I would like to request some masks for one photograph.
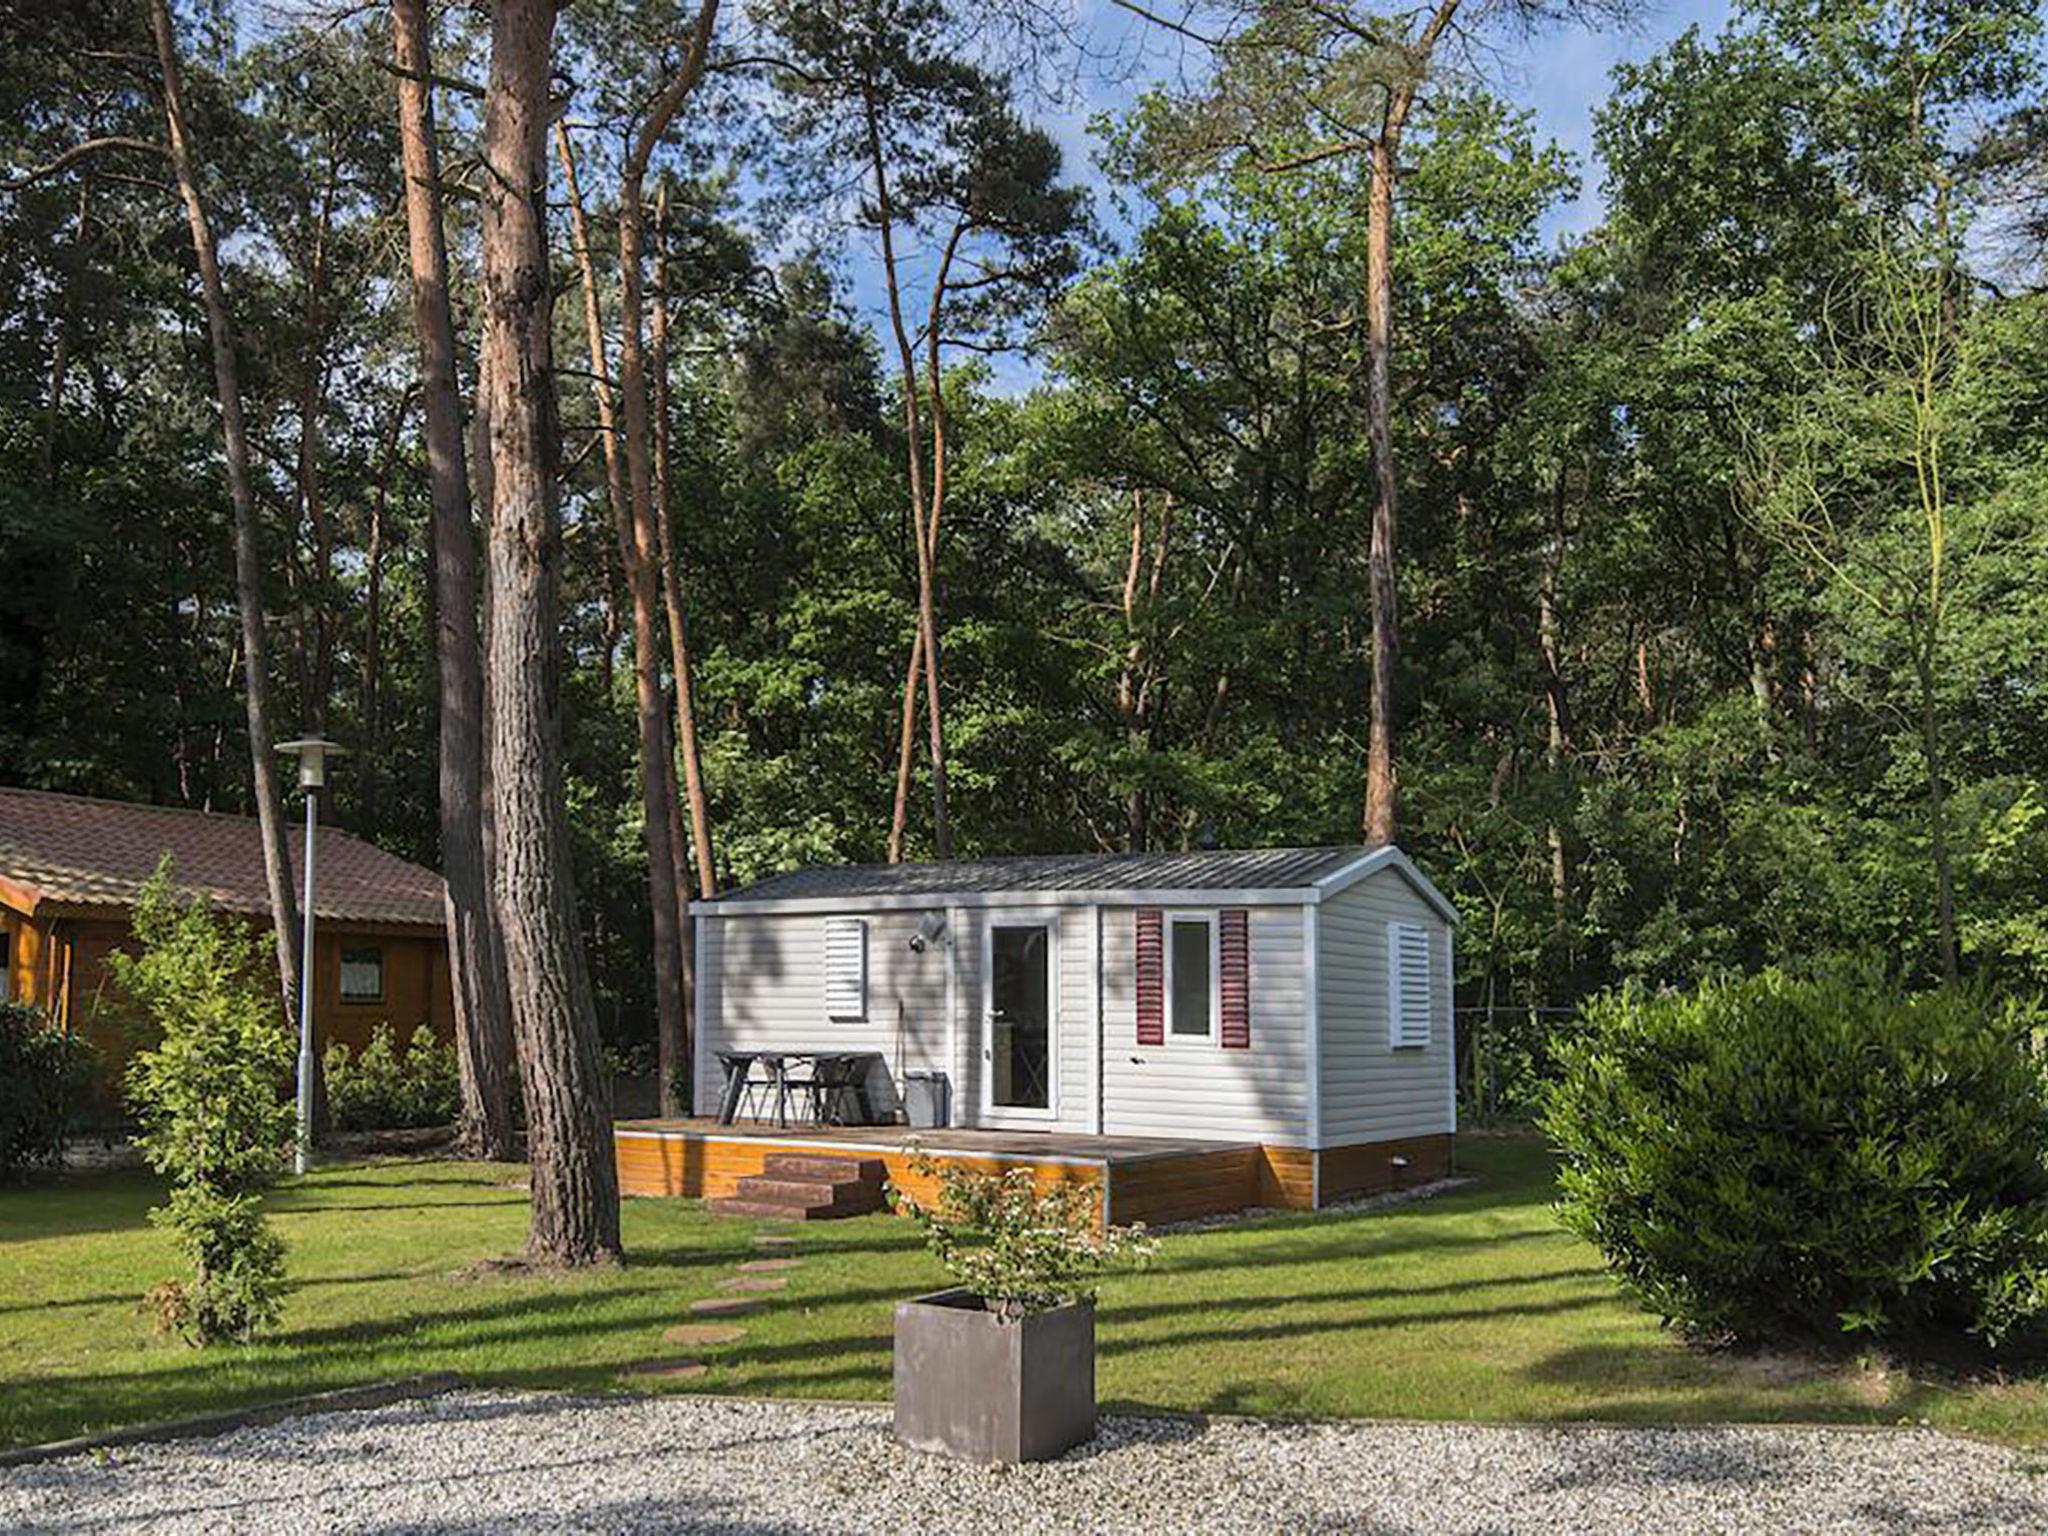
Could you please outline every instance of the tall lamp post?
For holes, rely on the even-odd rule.
[[[313,1027],[316,839],[318,792],[326,783],[326,760],[343,752],[336,744],[316,736],[277,744],[277,751],[297,755],[298,780],[305,799],[304,839],[302,857],[302,930],[299,970],[299,1049],[297,1067],[297,1133],[294,1160],[295,1171],[303,1176],[309,1169],[313,1132],[313,1085],[316,1068]]]

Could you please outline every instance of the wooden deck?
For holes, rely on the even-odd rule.
[[[811,1152],[880,1159],[890,1179],[914,1198],[930,1198],[937,1182],[912,1169],[913,1144],[938,1162],[991,1172],[1027,1167],[1041,1187],[1078,1182],[1094,1185],[1101,1193],[1106,1221],[1158,1224],[1259,1206],[1309,1207],[1314,1199],[1312,1154],[1294,1149],[1179,1139],[965,1129],[913,1130],[907,1127],[777,1126],[747,1122],[724,1126],[707,1118],[628,1120],[614,1126],[621,1190],[628,1195],[717,1198],[731,1195],[741,1177],[760,1172],[769,1154]]]

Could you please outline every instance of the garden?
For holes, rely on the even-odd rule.
[[[162,1185],[140,1172],[97,1174],[0,1193],[0,1441],[15,1445],[394,1378],[450,1371],[479,1386],[881,1400],[889,1391],[892,1308],[944,1279],[912,1224],[882,1215],[802,1228],[804,1264],[744,1322],[742,1338],[698,1352],[711,1369],[696,1379],[664,1383],[627,1374],[635,1364],[674,1353],[662,1336],[756,1251],[757,1223],[705,1215],[694,1203],[633,1199],[623,1208],[629,1263],[593,1272],[534,1272],[501,1262],[521,1245],[528,1212],[517,1165],[397,1160],[323,1168],[271,1191],[270,1220],[287,1247],[288,1273],[277,1325],[249,1344],[195,1350],[158,1332],[137,1301],[176,1261],[175,1240],[146,1219]],[[1165,1237],[1148,1267],[1101,1281],[1099,1388],[1105,1409],[1503,1421],[1924,1423],[2019,1442],[2048,1440],[2048,1386],[2039,1381],[1893,1368],[1878,1350],[1832,1358],[1697,1349],[1664,1328],[1607,1274],[1597,1250],[1557,1224],[1551,1155],[1528,1137],[1468,1137],[1459,1156],[1471,1186],[1426,1202],[1359,1214],[1289,1215]]]
[[[1294,1418],[1924,1424],[2026,1443],[2048,1440],[2048,1376],[2037,1369],[2048,1293],[2048,1094],[2037,1010],[1970,985],[1903,993],[1868,966],[1726,978],[1685,993],[1622,988],[1592,1000],[1556,1055],[1534,1125],[1461,1138],[1457,1182],[1424,1200],[1252,1218],[1176,1232],[1095,1232],[1095,1201],[965,1178],[932,1207],[818,1225],[738,1220],[677,1199],[623,1203],[624,1263],[564,1269],[519,1258],[531,1204],[524,1164],[365,1157],[291,1177],[290,1046],[257,967],[259,937],[181,896],[163,874],[136,908],[139,954],[115,957],[115,980],[156,1031],[126,1073],[147,1169],[66,1173],[56,1168],[84,1063],[30,1008],[0,1008],[0,1143],[13,1186],[0,1195],[0,1443],[18,1445],[403,1378],[446,1375],[473,1386],[863,1400],[889,1397],[899,1303],[953,1279],[1001,1326],[1093,1297],[1097,1387],[1104,1407]],[[338,1109],[432,1119],[439,1072],[433,1047],[382,1040],[330,1074]]]

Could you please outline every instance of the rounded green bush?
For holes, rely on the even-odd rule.
[[[1547,1095],[1541,1122],[1561,1153],[1561,1213],[1567,1225],[1598,1246],[1619,1276],[1668,1322],[1694,1336],[1751,1342],[1864,1334],[1906,1344],[1967,1332],[1994,1344],[2048,1306],[2048,1083],[2034,1044],[2040,1013],[1966,987],[1902,997],[1873,974],[1803,977],[1770,970],[1756,977],[1711,982],[1688,994],[1608,993],[1585,1008],[1585,1033],[1561,1048],[1561,1076]]]

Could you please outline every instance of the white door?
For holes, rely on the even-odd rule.
[[[981,1097],[984,1116],[989,1123],[1051,1121],[1058,1115],[1057,1048],[1057,916],[991,916],[983,928],[982,961]]]

